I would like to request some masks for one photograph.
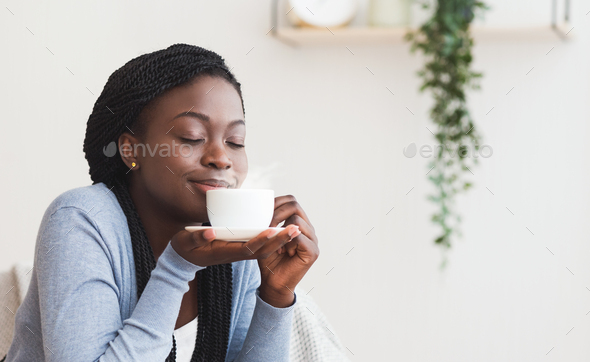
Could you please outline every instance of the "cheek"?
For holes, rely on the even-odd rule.
[[[178,144],[174,142],[174,147],[173,149],[176,157],[183,159],[185,161],[190,160],[194,160],[197,153],[196,146],[191,145],[186,143],[182,143]]]
[[[246,152],[243,150],[238,152],[228,153],[228,155],[230,158],[232,162],[232,168],[233,166],[235,172],[241,172],[246,171],[247,173],[248,163]]]
[[[240,188],[245,179],[246,179],[248,171],[248,160],[246,155],[245,152],[237,158],[234,162],[234,166],[236,177],[238,180],[238,188]]]
[[[177,147],[174,154],[171,148],[169,156],[164,150],[149,158],[149,164],[144,175],[144,181],[151,194],[161,202],[175,209],[187,209],[187,205],[192,205],[194,196],[199,196],[192,193],[191,190],[186,188],[185,179],[187,173],[194,169],[194,165],[199,156],[194,153],[188,157],[182,157]]]
[[[182,157],[178,147],[175,149],[170,145],[160,144],[158,148],[152,147],[151,153],[147,152],[143,160],[144,166],[144,175],[147,183],[155,187],[164,187],[172,184],[186,171],[187,165],[190,165],[191,161],[191,157]],[[183,150],[187,154],[187,150]]]

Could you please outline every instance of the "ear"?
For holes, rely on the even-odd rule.
[[[118,140],[118,149],[119,149],[122,161],[126,164],[128,168],[138,169],[140,163],[137,156],[137,147],[136,145],[140,143],[139,139],[135,136],[127,132],[121,134]],[[135,163],[135,166],[132,164]]]

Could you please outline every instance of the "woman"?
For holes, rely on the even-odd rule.
[[[14,340],[5,360],[14,361],[287,361],[293,307],[296,302],[295,287],[319,256],[318,241],[308,217],[293,196],[277,196],[271,228],[284,221],[285,230],[269,239],[267,230],[245,244],[215,240],[215,231],[187,232],[185,226],[209,225],[205,201],[205,191],[212,188],[240,188],[247,174],[244,111],[240,84],[218,54],[196,46],[176,44],[166,49],[143,55],[130,61],[110,76],[88,119],[84,150],[94,185],[68,190],[54,200],[43,217],[37,240],[32,280],[26,298],[16,314]]]

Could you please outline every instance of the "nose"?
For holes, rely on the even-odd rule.
[[[201,159],[201,163],[205,166],[211,167],[219,169],[228,169],[233,165],[227,154],[224,145],[217,142],[210,142],[205,149],[203,155]]]

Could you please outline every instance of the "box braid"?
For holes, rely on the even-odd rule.
[[[137,284],[137,297],[140,297],[156,264],[155,258],[144,228],[130,195],[125,176],[129,169],[122,160],[118,148],[114,157],[106,157],[103,148],[113,142],[117,145],[119,136],[129,128],[140,132],[145,125],[140,116],[141,111],[152,100],[167,90],[180,85],[188,83],[200,76],[205,75],[222,78],[232,84],[242,100],[241,86],[225,63],[224,59],[216,53],[197,46],[185,44],[174,44],[168,48],[139,56],[129,61],[110,76],[88,119],[83,149],[90,168],[89,172],[94,184],[102,182],[115,194],[126,216],[132,243]],[[213,265],[196,273],[198,308],[198,330],[191,362],[225,361],[228,346],[232,299],[232,263]],[[173,335],[173,347],[165,362],[176,361],[176,343]]]

